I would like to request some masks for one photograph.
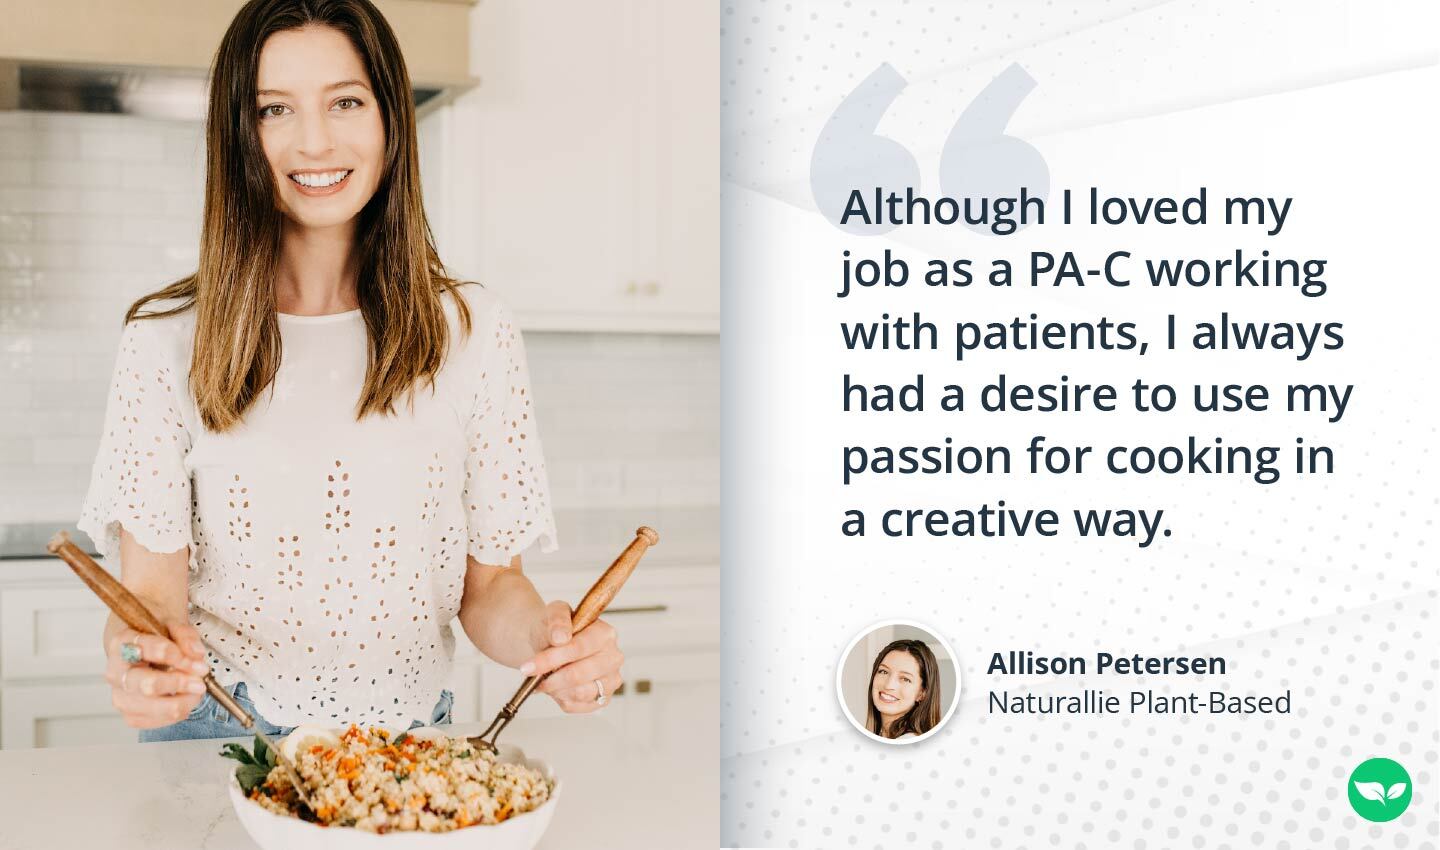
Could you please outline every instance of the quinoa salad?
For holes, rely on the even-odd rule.
[[[453,739],[428,731],[423,738],[353,725],[340,735],[338,745],[313,744],[296,748],[294,761],[316,806],[313,813],[304,807],[271,753],[258,743],[253,757],[237,744],[228,744],[221,754],[238,760],[237,779],[248,797],[271,812],[315,821],[319,826],[347,826],[377,833],[397,831],[444,832],[478,824],[495,824],[538,807],[551,797],[552,784],[541,772],[523,765],[499,762],[494,754],[472,746],[462,738]]]

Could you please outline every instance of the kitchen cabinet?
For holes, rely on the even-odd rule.
[[[557,4],[540,0],[496,0],[479,4],[472,15],[472,67],[482,84],[445,107],[425,143],[440,150],[430,156],[448,178],[427,203],[438,210],[437,241],[457,271],[497,287],[525,329],[717,333],[719,326],[719,7],[710,3],[630,0],[606,4]]]
[[[99,644],[106,613],[101,604],[60,561],[53,559],[4,560],[0,582],[0,747],[16,748],[83,745],[134,741],[135,735],[112,709],[109,686],[103,680],[104,661]]]
[[[61,746],[84,746],[102,744],[135,743],[137,732],[125,724],[112,706],[110,686],[97,676],[84,681],[36,682],[6,683],[0,690],[0,745],[7,749]]]

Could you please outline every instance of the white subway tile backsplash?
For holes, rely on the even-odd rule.
[[[82,214],[44,214],[34,216],[34,241],[49,243],[97,243],[122,241],[118,233],[119,224],[114,217]]]
[[[191,162],[159,162],[155,163],[133,162],[124,162],[118,171],[118,185],[125,188],[150,190],[164,192],[187,192],[192,190],[194,184],[203,182],[203,175],[193,172]],[[116,173],[112,166],[112,173]]]
[[[0,241],[26,241],[34,237],[35,231],[35,217],[24,214],[0,210]]]
[[[32,128],[34,122],[33,113],[28,111],[12,110],[10,111],[0,111],[0,129],[7,129],[28,130]]]
[[[198,133],[191,133],[172,131],[166,134],[163,143],[164,161],[182,164],[202,175],[206,159],[203,136]]]
[[[0,243],[0,269],[12,271],[29,269],[34,266],[34,255],[30,245],[26,243]]]
[[[26,383],[8,383],[0,378],[0,398],[6,408],[16,410],[24,410],[30,407],[33,401],[33,385]],[[0,441],[0,457],[8,457],[7,451],[8,447],[5,441]],[[12,461],[17,459],[11,457]]]
[[[0,212],[22,212],[30,214],[47,213],[73,213],[82,211],[79,192],[72,188],[54,188],[16,187],[0,186]]]
[[[37,124],[33,131],[35,135],[35,143],[33,147],[33,154],[38,161],[53,160],[65,163],[75,162],[81,160],[81,138],[78,132],[42,124]]]
[[[203,194],[198,190],[181,192],[163,193],[157,196],[162,202],[157,212],[167,216],[181,216],[193,218],[197,223],[197,228],[203,211]]]
[[[181,245],[197,251],[201,228],[198,218],[179,216],[137,216],[126,217],[118,223],[111,220],[113,225],[119,225],[115,232],[122,241],[138,242],[149,245]]]
[[[49,379],[36,383],[33,387],[33,407],[40,409],[57,409],[84,403],[93,398],[104,399],[108,388],[108,378],[97,378],[90,375],[82,379]]]
[[[34,155],[38,141],[36,134],[26,128],[6,125],[0,127],[0,158],[6,159],[21,158],[29,158]],[[0,112],[1,116],[9,113]]]
[[[202,126],[108,115],[0,112],[0,522],[72,522],[89,480],[125,309],[139,296],[192,272],[198,259],[205,158]],[[557,509],[715,506],[719,500],[719,338],[711,336],[530,332],[524,334],[553,499]]]
[[[114,362],[122,329],[123,310],[129,306],[117,300],[114,307],[108,310],[104,321],[81,329],[65,328],[42,334],[34,334],[28,339],[29,349],[38,358],[42,358],[47,365],[38,377],[48,376],[50,365],[59,359],[55,355],[82,355],[100,358],[104,364],[102,372],[108,374]]]
[[[87,212],[119,216],[139,214],[150,215],[160,215],[171,214],[172,198],[180,197],[180,193],[166,192],[139,192],[128,189],[108,189],[87,187],[79,191],[79,201],[84,205],[80,208]]]
[[[37,434],[68,435],[90,435],[97,443],[103,416],[103,406],[97,410],[85,411],[46,409],[33,405],[28,409],[13,409],[8,406],[0,407],[0,440],[16,437],[32,438]],[[12,488],[23,488],[35,472],[25,473],[22,467],[12,472],[16,477],[7,480],[0,470],[0,491],[8,491]],[[11,518],[4,518],[6,522],[15,521]]]
[[[34,170],[34,185],[45,187],[57,186],[72,187],[115,187],[120,185],[120,172],[113,164],[101,162],[92,162],[80,160],[61,162],[63,161],[39,161]]]
[[[94,452],[95,448],[94,441],[87,437],[77,437],[36,436],[33,441],[33,459],[35,463],[47,465],[73,465],[88,452]]]
[[[80,156],[85,159],[113,162],[156,162],[162,160],[164,151],[164,137],[159,131],[139,132],[115,132],[105,127],[80,133]]]
[[[31,185],[35,179],[35,168],[32,161],[21,159],[0,159],[0,185],[13,186],[24,186]]]

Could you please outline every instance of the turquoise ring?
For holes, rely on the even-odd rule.
[[[140,646],[134,643],[126,642],[120,645],[119,649],[122,660],[129,664],[139,664],[142,660],[142,654]]]

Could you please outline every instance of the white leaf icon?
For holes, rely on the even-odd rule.
[[[1362,782],[1356,781],[1354,784],[1358,793],[1363,798],[1380,802],[1385,804],[1385,790],[1383,784],[1376,782]],[[1401,792],[1403,794],[1403,783]]]
[[[1395,799],[1404,794],[1407,788],[1406,783],[1397,783],[1389,788],[1385,795],[1387,799]]]

